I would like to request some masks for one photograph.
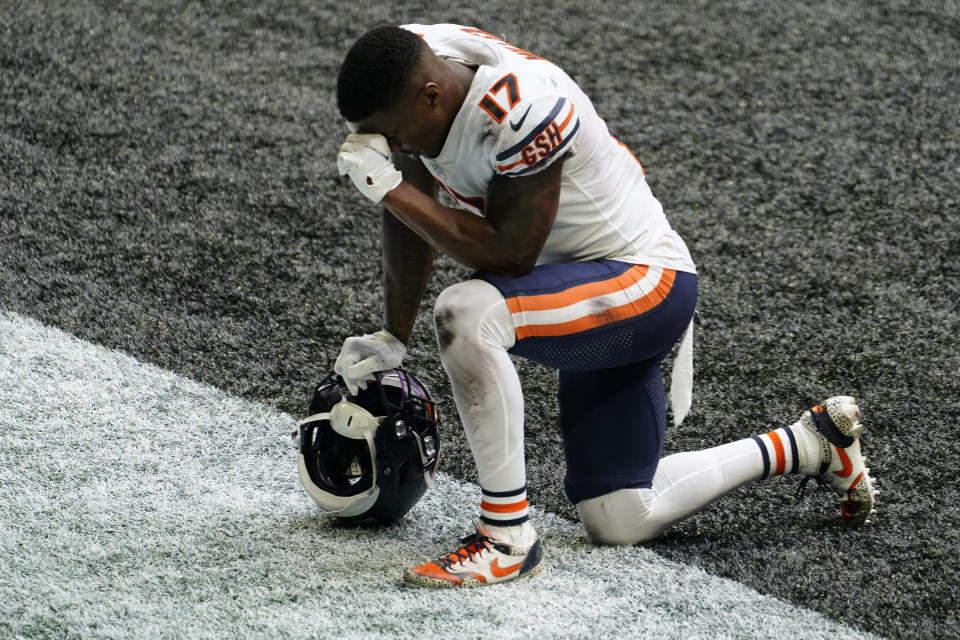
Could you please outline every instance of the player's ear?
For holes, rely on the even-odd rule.
[[[436,82],[429,81],[422,86],[421,93],[421,98],[426,100],[430,106],[436,106],[439,101],[441,91],[439,86]]]

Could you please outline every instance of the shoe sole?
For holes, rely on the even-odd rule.
[[[471,576],[467,576],[463,578],[461,583],[456,583],[451,581],[439,579],[429,578],[408,570],[403,575],[403,584],[408,587],[452,589],[461,588],[472,588],[489,585],[528,579],[537,575],[543,570],[543,562],[529,571],[514,578],[510,579],[491,583],[485,582]]]

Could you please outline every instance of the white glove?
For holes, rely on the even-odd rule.
[[[341,147],[337,157],[337,164],[340,175],[348,175],[363,195],[375,203],[379,203],[387,193],[397,187],[402,182],[402,173],[392,164],[390,147],[385,137],[379,134],[366,134],[352,133],[347,136],[346,141]]]
[[[366,389],[368,381],[374,379],[373,373],[399,367],[406,353],[406,346],[386,330],[381,330],[371,334],[347,338],[334,365],[334,372],[343,378],[351,395],[356,395],[359,389]]]

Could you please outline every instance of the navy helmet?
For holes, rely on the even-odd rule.
[[[348,522],[389,524],[403,517],[419,500],[430,486],[438,467],[440,451],[439,419],[428,390],[416,377],[400,368],[374,373],[375,378],[355,395],[348,394],[339,375],[331,374],[316,386],[306,418],[301,421],[294,437],[298,445],[298,475],[307,492],[321,508]]]

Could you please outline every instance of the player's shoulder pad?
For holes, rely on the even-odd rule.
[[[507,117],[500,122],[500,134],[496,148],[495,165],[496,173],[509,176],[521,176],[535,173],[547,167],[570,150],[572,142],[580,129],[579,115],[573,102],[564,96],[547,95],[531,101],[524,101],[512,108]]]

